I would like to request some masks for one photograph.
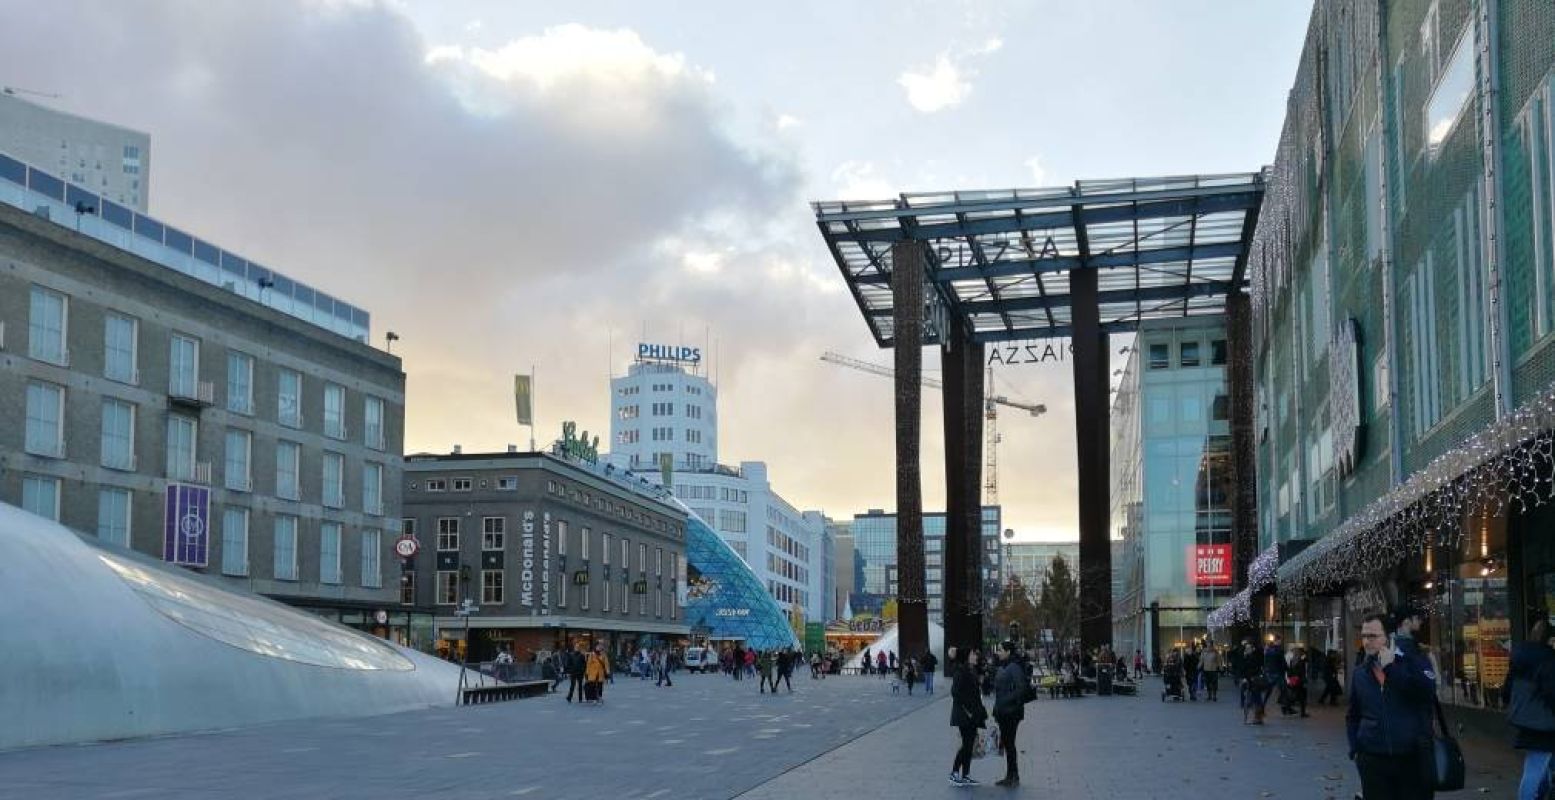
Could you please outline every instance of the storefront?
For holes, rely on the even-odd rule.
[[[350,607],[333,607],[296,605],[296,607],[324,618],[422,652],[436,652],[439,646],[434,637],[433,616],[430,612],[410,610],[400,607],[370,606]]]

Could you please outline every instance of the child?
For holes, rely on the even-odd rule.
[[[903,668],[904,676],[909,695],[913,694],[914,687],[919,678],[919,671],[918,664],[916,659],[909,659],[905,664]]]

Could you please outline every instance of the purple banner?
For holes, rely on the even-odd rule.
[[[208,566],[210,490],[205,487],[179,484],[170,484],[167,489],[165,508],[164,537],[164,560],[175,564],[202,567]]]

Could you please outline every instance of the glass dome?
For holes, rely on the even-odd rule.
[[[799,648],[800,643],[789,623],[787,615],[767,591],[748,565],[705,521],[677,500],[688,515],[686,530],[686,559],[687,569],[685,618],[695,631],[705,632],[713,639],[739,639],[747,646],[763,650],[788,647]]]

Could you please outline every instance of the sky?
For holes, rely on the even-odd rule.
[[[263,2],[0,0],[0,83],[59,95],[50,105],[151,133],[151,214],[371,311],[375,345],[392,329],[407,374],[406,451],[497,450],[530,437],[513,419],[512,374],[535,370],[538,443],[558,437],[564,419],[609,439],[609,374],[624,372],[637,342],[710,344],[719,391],[720,462],[767,461],[774,488],[797,507],[840,517],[895,505],[891,382],[818,361],[827,349],[886,365],[816,230],[811,200],[891,198],[899,192],[1067,185],[1078,179],[1253,171],[1271,162],[1312,4],[1299,0],[1111,0],[719,3],[301,0]],[[1000,393],[1049,406],[1047,416],[1001,415],[1000,499],[1018,540],[1076,537],[1072,379],[1067,364],[996,367]],[[938,397],[924,394],[924,508],[943,509],[943,455]]]

